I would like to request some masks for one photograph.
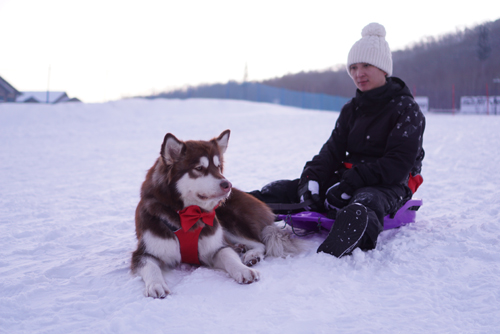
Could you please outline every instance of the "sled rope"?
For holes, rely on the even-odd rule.
[[[316,226],[316,230],[310,230],[306,232],[306,231],[299,233],[295,231],[295,228],[293,224],[292,215],[289,213],[284,220],[285,223],[282,229],[285,229],[287,224],[291,227],[292,231],[293,234],[299,237],[302,237],[317,233],[321,230],[321,218],[318,218],[317,224]]]

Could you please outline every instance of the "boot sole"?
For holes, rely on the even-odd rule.
[[[346,207],[340,211],[334,224],[330,232],[324,242],[318,248],[317,252],[323,252],[331,254],[339,258],[352,253],[354,249],[359,243],[366,230],[368,223],[368,216],[366,207],[359,203],[355,203]]]

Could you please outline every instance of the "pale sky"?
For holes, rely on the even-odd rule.
[[[234,0],[176,1],[142,0],[138,1],[112,0],[0,0],[0,75],[20,91],[66,91],[70,97],[77,97],[85,102],[100,102],[138,95],[157,93],[168,89],[204,83],[224,83],[230,80],[243,81],[245,66],[248,66],[248,80],[262,80],[302,71],[319,70],[345,63],[349,49],[361,36],[361,29],[371,21],[385,25],[389,45],[394,52],[429,36],[438,36],[500,18],[500,0],[455,1],[388,1],[262,0],[242,1]]]

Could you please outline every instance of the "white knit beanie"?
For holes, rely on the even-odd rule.
[[[361,34],[362,38],[353,45],[348,55],[347,70],[350,76],[350,65],[357,63],[367,63],[376,67],[387,73],[388,78],[392,75],[393,65],[391,51],[388,44],[385,39],[386,33],[384,26],[378,23],[371,23],[364,27]]]

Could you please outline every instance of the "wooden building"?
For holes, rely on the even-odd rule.
[[[0,76],[0,102],[34,103],[47,103],[54,104],[64,102],[82,102],[77,98],[69,98],[66,92],[43,91],[31,92],[21,92],[16,89]]]
[[[70,98],[67,96],[66,92],[56,92],[52,91],[48,92],[44,91],[40,91],[36,92],[23,92],[17,97],[16,102],[23,103],[47,103],[54,104],[62,102],[70,102]]]
[[[21,93],[0,76],[0,103],[3,102],[16,102],[17,97],[21,95]]]

